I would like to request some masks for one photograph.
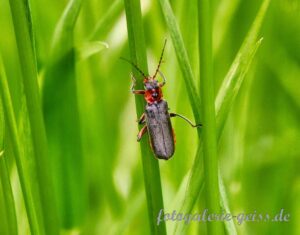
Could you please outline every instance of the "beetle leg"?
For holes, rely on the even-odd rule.
[[[193,127],[198,127],[203,125],[201,124],[196,124],[196,125],[191,122],[190,120],[183,116],[179,114],[174,113],[170,113],[170,117],[176,117],[176,116],[181,118],[187,122]]]
[[[137,136],[137,141],[139,142],[144,134],[147,132],[147,126],[145,125],[140,131]]]
[[[136,80],[132,73],[131,74],[132,83],[131,88],[131,92],[134,94],[145,94],[145,91],[143,90],[135,90],[134,88],[136,84]]]
[[[131,90],[132,93],[136,95],[144,95],[145,93],[145,91],[143,90]]]
[[[138,120],[138,124],[144,124],[145,122],[145,114],[144,112]]]
[[[131,90],[133,94],[140,94],[144,95],[145,93],[145,91],[143,90]]]

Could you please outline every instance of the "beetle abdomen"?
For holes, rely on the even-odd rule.
[[[147,104],[145,110],[147,126],[151,143],[154,153],[158,158],[168,160],[173,155],[175,150],[174,145],[173,133],[171,124],[170,117],[168,110],[168,105],[166,101],[162,100],[156,104]]]

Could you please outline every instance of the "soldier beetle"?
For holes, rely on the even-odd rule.
[[[143,76],[144,80],[144,90],[135,90],[136,80],[132,74],[131,75],[132,82],[131,91],[134,94],[144,95],[144,97],[147,103],[145,107],[145,112],[141,116],[137,122],[144,125],[140,131],[137,136],[137,141],[140,141],[143,135],[148,131],[149,135],[150,144],[152,149],[154,153],[157,158],[166,160],[170,159],[173,155],[175,150],[175,135],[172,126],[170,118],[173,117],[179,117],[186,121],[193,127],[198,127],[202,124],[195,125],[187,118],[179,114],[169,112],[168,104],[163,98],[162,88],[166,83],[166,78],[160,70],[160,68],[166,44],[166,39],[165,41],[158,65],[154,75],[153,76],[145,75],[143,71],[134,63],[124,58],[121,58],[129,63]],[[156,78],[158,74],[162,77],[163,81],[159,82]]]

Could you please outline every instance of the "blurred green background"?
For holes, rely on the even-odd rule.
[[[54,192],[63,234],[150,234],[139,145],[136,141],[137,128],[134,98],[130,91],[130,66],[118,57],[129,57],[125,13],[122,1],[83,1],[73,36],[75,50],[54,62],[52,48],[54,31],[68,1],[31,0],[31,6],[40,85],[49,149],[49,167],[54,183]],[[264,40],[256,55],[228,119],[219,146],[219,161],[232,213],[262,213],[277,214],[282,207],[291,217],[289,222],[274,223],[270,222],[246,222],[236,226],[239,234],[300,234],[300,143],[300,0],[272,0],[268,10],[260,35]],[[259,8],[261,1],[229,0],[213,0],[214,68],[215,88],[217,92]],[[192,113],[175,54],[158,1],[142,1],[142,9],[150,75],[155,71],[165,37],[168,41],[161,69],[167,78],[167,85],[162,89],[172,111],[182,114],[192,119]],[[33,193],[36,186],[29,125],[23,91],[21,74],[9,4],[8,0],[0,0],[0,50],[7,76],[23,151],[25,158],[24,167],[30,177]],[[160,167],[165,210],[171,213],[176,204],[175,197],[185,176],[192,166],[197,146],[197,132],[181,120],[172,119],[176,135],[176,152],[172,159],[160,162]],[[196,1],[175,0],[171,3],[181,30],[194,73],[198,77],[198,63],[197,16]],[[5,145],[6,160],[16,207],[19,234],[29,234],[29,227],[11,144],[11,134],[6,132]],[[189,224],[187,234],[196,234],[205,231],[205,223],[194,223]],[[0,192],[0,217],[6,217],[3,199],[6,192],[3,183]],[[11,234],[6,222],[0,219],[0,234]],[[199,213],[205,207],[202,193],[194,210]],[[85,53],[82,57],[77,56],[77,51]],[[167,222],[167,228],[171,226],[172,222]],[[94,54],[93,45],[97,48]]]

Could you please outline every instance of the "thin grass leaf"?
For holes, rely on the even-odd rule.
[[[203,126],[203,161],[204,169],[205,191],[205,203],[209,213],[214,213],[219,214],[221,210],[220,209],[219,181],[218,176],[218,166],[217,143],[217,135],[214,100],[214,88],[213,67],[212,44],[212,13],[210,1],[204,0],[198,0],[199,44],[200,78],[201,76],[200,84],[200,88],[202,104]],[[207,224],[207,233],[213,235],[223,235],[223,224],[219,221],[215,221]]]
[[[184,44],[175,16],[173,13],[169,0],[159,0],[161,7],[172,41],[176,54],[179,65],[183,76],[191,105],[196,122],[197,123],[201,123],[200,116],[200,108],[199,110],[200,102],[200,98],[198,94],[196,89],[194,76],[192,70],[188,57]],[[198,131],[199,134],[199,128]]]
[[[4,113],[1,95],[0,98],[0,186],[2,189],[1,191],[0,189],[0,193],[2,193],[3,199],[3,207],[1,207],[5,209],[5,218],[6,223],[1,224],[1,227],[5,226],[7,230],[7,234],[18,235],[17,221],[15,207],[15,203],[14,201],[12,189],[10,181],[9,173],[6,162],[5,157],[4,141],[5,127]],[[0,59],[0,67],[1,65],[1,57]],[[1,67],[0,70],[2,70]]]
[[[220,205],[222,209],[225,213],[231,214],[228,200],[224,183],[220,171],[220,167],[218,172],[219,178],[219,184],[220,196],[221,200],[220,201]],[[226,233],[226,234],[231,235],[237,235],[237,231],[234,222],[233,218],[232,220],[225,220],[224,222]]]
[[[215,103],[217,115],[218,137],[220,137],[226,121],[227,116],[237,95],[244,80],[244,78],[248,70],[255,55],[257,50],[261,44],[263,39],[262,38],[256,42],[250,42],[253,44],[247,48],[249,50],[244,50],[245,48],[243,45],[231,66],[231,67],[224,80],[220,89],[217,97]]]
[[[82,2],[82,0],[69,0],[68,4],[57,24],[52,41],[51,56],[52,63],[60,59],[59,58],[63,57],[63,55],[68,54],[73,47],[73,34],[75,25],[81,8]]]
[[[106,57],[104,61],[102,59],[103,54],[112,52],[115,47],[105,50],[100,54],[93,56],[77,65],[78,75],[84,77],[79,82],[80,90],[78,91],[80,96],[79,105],[81,114],[83,134],[85,140],[83,142],[84,146],[85,156],[90,156],[85,166],[94,170],[89,171],[87,179],[92,179],[92,185],[96,188],[92,196],[97,197],[95,203],[104,205],[101,201],[106,201],[105,206],[108,206],[112,211],[114,217],[119,217],[122,212],[122,199],[113,180],[113,176],[116,154],[118,150],[117,146],[118,138],[118,125],[116,125],[117,120],[114,119],[119,116],[110,109],[118,106],[119,111],[121,106],[111,98],[113,96],[118,99],[113,93],[108,100],[106,96],[111,90],[115,94],[121,95],[116,89],[119,84],[114,85],[115,79],[106,79],[106,72],[110,65],[103,67],[102,62],[112,61]],[[96,6],[90,2],[85,2],[82,11],[83,15],[81,23],[85,25],[96,25],[90,15],[90,9]],[[105,27],[113,22],[113,29],[117,24],[118,16],[110,18],[108,17],[103,26]],[[100,29],[101,33],[96,37],[107,38],[108,31],[103,32]],[[106,12],[103,16],[99,17],[100,22],[108,12]],[[120,63],[116,57],[113,61]],[[114,69],[115,72],[119,72],[119,69]],[[105,140],[99,142],[99,138]],[[105,168],[99,172],[102,167]],[[123,7],[123,0],[121,4]],[[122,76],[116,75],[120,78]],[[100,155],[104,157],[99,158]],[[88,40],[94,40],[90,38]],[[127,72],[123,71],[123,74]]]
[[[213,54],[215,55],[219,50],[221,45],[224,40],[229,27],[232,20],[241,1],[242,0],[224,0],[226,1],[221,1],[217,8],[215,15],[216,15],[213,24]]]
[[[107,43],[99,41],[91,41],[93,42],[89,42],[85,43],[79,47],[77,47],[77,53],[76,57],[77,61],[81,61],[87,59],[92,56],[96,54],[109,47]]]
[[[48,140],[49,140],[49,152],[51,156],[51,160],[59,209],[59,214],[63,228],[69,228],[78,227],[82,223],[85,212],[86,197],[84,179],[84,165],[81,138],[81,128],[79,115],[76,74],[75,67],[76,62],[73,35],[75,25],[81,8],[82,0],[70,0],[63,13],[56,27],[53,40],[50,62],[46,69],[44,77],[43,96],[43,107]]]
[[[135,194],[137,195],[133,195],[128,202],[128,205],[126,210],[123,215],[120,219],[118,223],[116,223],[114,227],[111,231],[110,235],[119,234],[124,234],[128,225],[133,222],[136,217],[138,213],[141,209],[145,199],[144,192],[143,190],[140,191]]]
[[[7,131],[10,133],[12,144],[13,153],[15,158],[18,173],[21,187],[23,195],[30,228],[32,235],[41,234],[45,234],[43,222],[39,216],[38,216],[41,212],[37,206],[37,202],[34,202],[31,188],[30,183],[27,179],[30,179],[30,177],[25,170],[23,162],[26,160],[21,149],[21,144],[20,137],[18,132],[16,118],[13,107],[10,93],[7,81],[6,75],[2,61],[1,56],[0,57],[0,89],[1,97],[3,101],[3,105],[6,118],[7,127]]]
[[[164,221],[157,225],[157,218],[159,211],[164,208],[163,201],[158,160],[153,155],[148,143],[147,138],[142,138],[141,144],[142,160],[145,186],[148,210],[149,218],[149,222],[151,233],[157,235],[166,234],[166,229]],[[127,22],[128,38],[131,60],[146,74],[148,74],[146,50],[142,21],[140,1],[138,0],[124,0],[125,9]],[[135,97],[137,114],[138,119],[144,111],[145,103],[143,97]],[[133,74],[137,79],[137,89],[142,88],[143,86],[143,77],[133,68],[132,70]]]
[[[6,223],[1,223],[1,227],[4,226],[7,228],[7,233],[3,233],[6,234],[17,235],[18,233],[17,218],[16,219],[15,203],[14,201],[12,189],[10,181],[9,173],[5,159],[5,153],[3,149],[1,152],[0,150],[0,178],[1,182],[0,183],[0,187],[2,187],[2,190],[1,189],[0,192],[2,191],[3,192],[3,207],[1,207],[5,209],[5,219]]]
[[[215,101],[216,115],[217,135],[218,141],[220,138],[224,124],[229,114],[230,109],[244,79],[246,73],[262,40],[255,43],[267,9],[269,4],[269,0],[265,0],[262,5],[255,19],[251,28],[248,33],[248,35],[245,39],[227,75],[226,76]],[[202,146],[200,142],[192,170],[190,173],[190,177],[184,201],[180,211],[186,213],[191,213],[192,210],[197,199],[204,182],[202,170]],[[187,227],[182,224],[177,223],[175,229],[174,234],[183,234]],[[219,98],[223,96],[223,99]]]
[[[3,106],[2,102],[2,98],[0,95],[0,157],[2,157],[4,152],[4,138],[5,126]],[[0,76],[1,80],[3,76],[2,73],[3,75],[2,63],[1,56],[0,58]]]
[[[257,50],[261,43],[262,39],[261,39],[256,43],[259,31],[263,22],[264,17],[270,2],[270,0],[265,0],[262,4],[260,9],[241,47],[230,68],[225,78],[224,79],[217,96],[215,104],[216,108],[217,116],[217,120],[220,124],[220,128],[219,133],[221,132],[225,122],[226,117],[225,113],[228,113],[231,106],[232,102],[236,96],[241,85],[244,77],[247,72],[251,62]]]
[[[12,16],[18,51],[19,60],[20,62],[27,107],[31,130],[34,153],[34,157],[37,173],[37,180],[42,207],[45,230],[47,234],[55,235],[59,233],[58,224],[58,220],[55,201],[54,199],[52,179],[49,171],[47,142],[44,123],[37,80],[36,56],[33,45],[34,45],[32,35],[32,28],[31,14],[28,0],[23,1],[21,0],[10,0],[10,8]]]
[[[89,40],[94,40],[99,37],[102,36],[107,33],[111,29],[117,18],[121,14],[123,7],[123,1],[121,0],[115,0],[110,6],[107,10],[105,14],[100,18],[92,32],[89,36]]]
[[[281,48],[279,43],[276,44],[276,54],[275,52],[271,59],[266,59],[265,62],[271,71],[272,70],[279,82],[283,88],[295,103],[298,107],[300,109],[299,83],[300,71],[299,65],[297,63],[294,59],[289,57],[287,52],[282,47]],[[289,74],[289,78],[288,80],[286,76],[288,72]]]

